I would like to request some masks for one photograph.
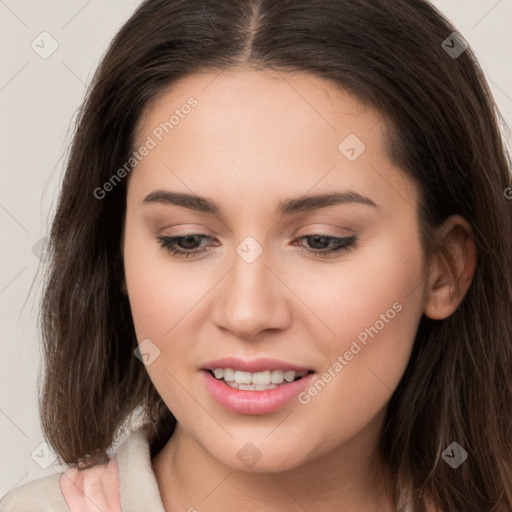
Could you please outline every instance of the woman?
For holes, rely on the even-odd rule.
[[[150,0],[143,2],[114,39],[97,72],[79,119],[51,235],[51,261],[43,306],[45,377],[41,398],[42,425],[49,442],[70,470],[16,488],[0,504],[0,510],[153,510],[255,510],[504,511],[512,508],[512,351],[510,329],[512,312],[510,168],[493,100],[472,51],[444,17],[424,0],[218,1],[205,2]],[[142,424],[113,455],[108,452],[135,412],[142,412]]]

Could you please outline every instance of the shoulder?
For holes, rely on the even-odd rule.
[[[12,490],[3,497],[0,501],[0,512],[47,512],[50,510],[53,512],[69,512],[69,509],[61,492],[59,481],[62,473],[55,473],[26,483]]]
[[[103,512],[116,512],[120,511],[118,469],[115,455],[106,465],[99,465],[80,471],[76,467],[70,468],[64,472],[54,474],[35,480],[16,488],[7,494],[0,502],[0,512],[50,512],[64,512],[84,510],[89,510],[89,503],[94,503]]]
[[[141,428],[131,434],[119,447],[108,463],[94,466],[80,471],[75,467],[70,467],[64,472],[56,473],[31,481],[12,490],[0,500],[0,512],[70,512],[90,510],[92,502],[94,510],[105,512],[118,512],[122,509],[141,510],[150,510],[154,512],[165,512],[160,496],[157,482],[152,467],[147,429]]]

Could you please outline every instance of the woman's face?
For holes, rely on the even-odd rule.
[[[241,70],[189,76],[155,102],[139,125],[135,147],[141,159],[129,177],[124,243],[126,285],[140,348],[152,382],[188,437],[210,456],[231,467],[242,469],[258,458],[254,471],[277,471],[293,468],[338,449],[340,454],[358,444],[372,449],[382,424],[385,407],[405,371],[424,306],[425,276],[417,216],[418,194],[412,182],[390,160],[385,150],[384,123],[380,116],[332,84],[306,74],[280,74]],[[260,389],[237,390],[204,370],[212,361],[231,357],[239,360],[211,364],[241,372],[224,372],[228,381],[259,382]],[[266,378],[297,377],[277,371],[290,366],[311,372],[300,380],[271,388]],[[278,360],[251,367],[242,365],[264,358]],[[175,249],[190,253],[188,257],[171,253]],[[321,195],[340,194],[329,200]],[[340,252],[326,251],[345,246]]]

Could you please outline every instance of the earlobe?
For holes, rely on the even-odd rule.
[[[424,306],[424,314],[431,319],[440,320],[447,318],[455,311],[462,301],[473,279],[476,266],[476,248],[472,229],[469,223],[462,217],[457,214],[447,219],[439,229],[439,241],[440,251],[435,255],[429,275]]]

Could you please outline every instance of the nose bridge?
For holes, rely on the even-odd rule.
[[[245,314],[248,318],[253,317],[258,314],[257,312],[270,300],[269,277],[269,271],[267,267],[269,260],[269,251],[262,246],[254,237],[248,235],[236,248],[236,253],[233,259],[233,269],[231,274],[229,295],[239,309],[246,309]]]
[[[271,266],[270,250],[265,248],[254,237],[248,236],[236,247],[231,271],[226,277],[222,290],[222,295],[218,303],[220,310],[218,321],[221,325],[242,338],[251,338],[263,329],[284,327],[287,316],[285,309],[284,289],[280,292],[278,288],[283,286],[267,266]]]

